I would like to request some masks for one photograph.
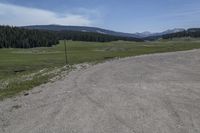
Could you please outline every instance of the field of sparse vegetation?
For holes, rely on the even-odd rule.
[[[46,48],[17,49],[12,48],[8,49],[0,49],[0,100],[12,96],[20,92],[33,88],[33,87],[49,81],[53,77],[60,74],[68,69],[67,67],[63,67],[65,63],[64,44],[62,40],[58,45],[52,47]],[[101,43],[95,42],[90,42],[68,41],[67,44],[67,50],[69,63],[70,65],[82,63],[87,62],[99,62],[117,57],[124,57],[155,53],[168,52],[187,50],[195,49],[200,48],[200,39],[182,38],[184,39],[161,40],[152,42],[131,42],[121,41]]]

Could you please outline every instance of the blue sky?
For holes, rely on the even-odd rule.
[[[45,24],[77,25],[88,26],[93,26],[110,29],[115,31],[130,32],[130,33],[147,31],[156,32],[162,31],[168,29],[177,28],[181,28],[200,27],[200,0],[0,0],[0,24],[4,24],[20,26],[22,25]]]

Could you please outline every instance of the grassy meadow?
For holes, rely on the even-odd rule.
[[[0,49],[0,100],[14,95],[25,90],[31,89],[33,87],[49,81],[49,79],[67,70],[69,68],[63,67],[65,63],[64,44],[62,40],[58,45],[52,47],[46,48],[17,49],[9,48],[11,49]],[[162,40],[151,42],[130,42],[122,41],[103,43],[91,42],[67,41],[67,51],[69,63],[70,65],[82,63],[87,62],[100,62],[109,59],[117,57],[123,57],[140,55],[145,54],[167,52],[178,51],[195,49],[200,48],[200,39],[183,38],[181,39],[166,40]]]

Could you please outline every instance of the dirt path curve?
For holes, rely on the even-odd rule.
[[[52,83],[45,84],[30,91],[30,95],[26,96],[20,96],[0,102],[0,133],[200,133],[200,50],[193,50],[181,52],[147,55],[116,60],[96,65],[83,70],[71,72],[65,79]]]

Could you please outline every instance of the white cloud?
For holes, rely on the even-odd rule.
[[[24,7],[15,5],[7,4],[0,3],[0,24],[9,25],[22,26],[26,25],[47,24],[53,24],[72,25],[85,26],[89,26],[93,24],[93,22],[88,16],[81,14],[73,14],[71,13],[61,14],[46,10],[33,8]]]

